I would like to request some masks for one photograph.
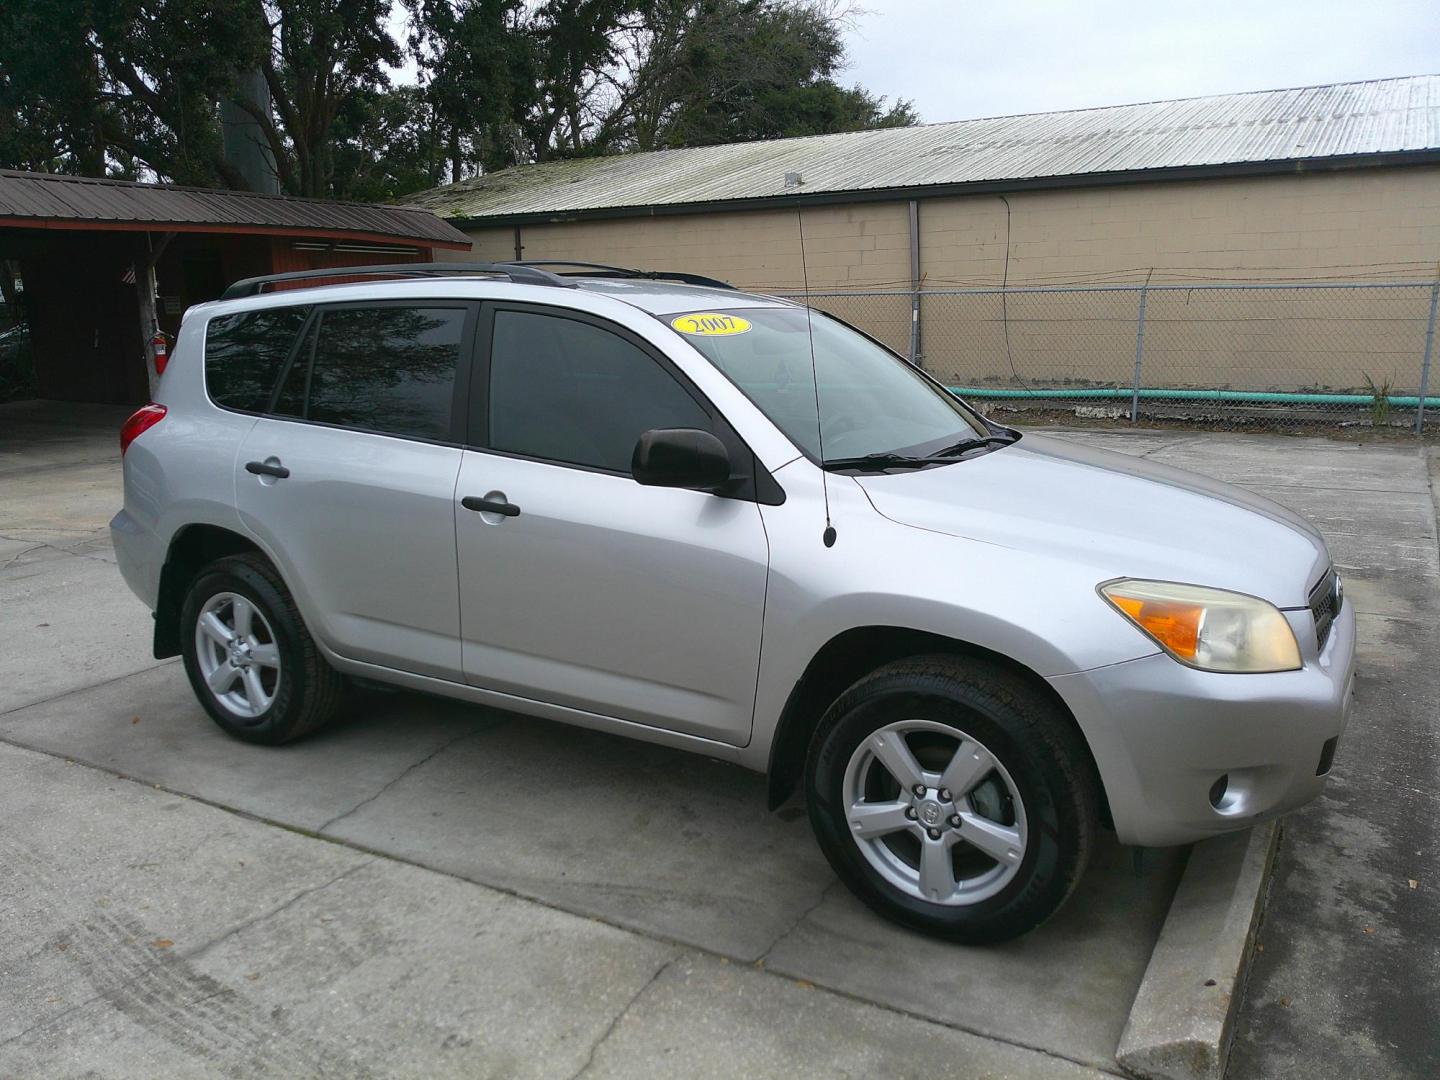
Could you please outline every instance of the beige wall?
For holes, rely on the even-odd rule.
[[[1440,167],[1415,167],[1331,173],[1145,184],[1009,194],[1009,281],[1012,285],[1102,281],[1142,281],[1153,267],[1153,281],[1351,279],[1357,276],[1432,277],[1440,260]],[[526,259],[570,258],[652,268],[679,269],[725,278],[744,288],[799,289],[801,281],[796,211],[786,210],[695,214],[523,226],[522,237]],[[895,202],[804,209],[811,289],[905,286],[909,279],[906,204]],[[920,204],[922,272],[928,285],[998,285],[1002,281],[1007,243],[1006,205],[997,195],[923,199]],[[513,228],[472,229],[473,258],[513,258]]]
[[[1346,279],[1378,273],[1404,277],[1432,277],[1440,256],[1440,167],[1410,168],[1149,184],[1010,194],[1010,284],[1042,284],[1090,281],[1143,281],[1153,267],[1153,281]],[[939,199],[922,204],[923,268],[933,284],[1000,284],[1006,247],[1006,207],[997,196]]]
[[[1440,259],[1440,167],[1417,167],[1015,193],[1005,198],[993,194],[920,200],[921,271],[926,288],[998,286],[1007,276],[1010,286],[1124,283],[1434,279]],[[1418,290],[1363,294],[1328,290],[1310,294],[1152,293],[1147,322],[1147,385],[1216,386],[1252,389],[1360,388],[1366,376],[1407,388],[1415,383],[1429,297]],[[1132,295],[1074,294],[1036,297],[1020,294],[1001,305],[996,297],[925,299],[921,326],[926,366],[955,382],[1128,384],[1133,367],[1137,299]],[[523,226],[525,259],[566,258],[712,275],[755,290],[798,291],[802,283],[796,211],[788,210],[697,214]],[[804,209],[807,261],[811,291],[907,288],[910,280],[907,205],[897,201]],[[908,344],[909,308],[905,298],[855,297],[822,302],[904,352]],[[513,258],[514,228],[472,230],[473,258]]]
[[[800,289],[799,224],[795,210],[694,214],[522,226],[524,259],[572,259],[646,268],[683,271],[718,277],[747,288],[765,290]],[[804,211],[805,243],[812,288],[904,287],[909,283],[908,224],[905,203],[809,208]],[[470,231],[475,250],[467,257],[482,259],[514,258],[514,229],[507,227]]]

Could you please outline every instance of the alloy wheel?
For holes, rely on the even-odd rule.
[[[274,632],[264,614],[253,601],[237,593],[220,591],[208,599],[197,617],[195,631],[196,656],[202,677],[218,704],[238,718],[252,720],[264,714],[272,705],[280,686],[281,662]]]
[[[953,725],[912,718],[892,723],[873,731],[853,752],[842,783],[843,810],[851,835],[865,859],[888,882],[912,898],[935,904],[958,906],[977,903],[998,893],[1017,875],[1026,851],[1027,829],[1024,803],[1011,775],[987,747]]]

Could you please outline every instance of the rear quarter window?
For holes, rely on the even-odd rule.
[[[310,310],[308,306],[264,309],[214,317],[208,325],[205,343],[205,384],[211,400],[221,407],[246,412],[263,412],[267,406],[276,381]]]

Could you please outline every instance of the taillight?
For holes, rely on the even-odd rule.
[[[167,413],[166,406],[152,403],[144,406],[131,415],[122,426],[120,434],[120,448],[122,456],[137,437],[163,419]]]

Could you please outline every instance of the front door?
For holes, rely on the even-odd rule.
[[[695,491],[641,486],[629,474],[630,455],[641,431],[659,427],[714,427],[711,409],[663,360],[621,329],[586,317],[497,305],[490,313],[489,351],[478,365],[469,438],[478,447],[464,452],[456,495],[464,671],[469,683],[494,690],[740,745],[748,741],[755,697],[769,547],[756,503]]]

